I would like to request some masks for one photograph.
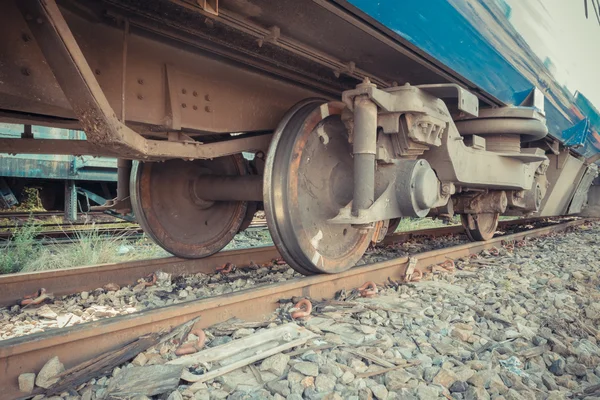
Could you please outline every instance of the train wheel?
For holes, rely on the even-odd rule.
[[[477,215],[467,214],[461,214],[461,221],[467,236],[472,241],[486,241],[492,239],[498,226],[499,214],[497,213],[482,213]]]
[[[386,235],[386,236],[390,236],[394,234],[398,227],[402,219],[403,218],[395,218],[389,220],[388,229]]]
[[[202,199],[202,190],[210,191],[210,187],[198,187],[194,178],[204,174],[244,175],[245,169],[242,158],[237,155],[206,160],[185,161],[177,159],[159,162],[134,163],[131,178],[131,200],[134,213],[138,222],[146,233],[162,247],[174,255],[185,258],[201,258],[216,253],[228,244],[238,231],[246,215],[247,202],[237,201],[208,201]]]
[[[372,230],[362,232],[349,225],[331,224],[329,220],[337,215],[338,211],[352,200],[353,190],[353,165],[347,131],[340,117],[345,105],[339,102],[328,103],[318,99],[308,99],[294,106],[283,119],[274,134],[267,158],[263,186],[265,215],[274,242],[284,259],[297,271],[306,275],[318,273],[337,273],[351,268],[362,257],[371,240]]]

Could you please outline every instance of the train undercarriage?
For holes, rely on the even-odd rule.
[[[598,168],[549,137],[541,92],[534,88],[520,105],[506,105],[360,15],[343,2],[280,0],[276,5],[268,1],[79,1],[25,0],[7,4],[0,20],[0,50],[7,62],[0,65],[0,117],[2,121],[84,129],[88,141],[17,139],[0,139],[3,153],[84,154],[119,157],[118,197],[104,206],[125,213],[132,209],[144,231],[173,255],[188,258],[205,257],[222,249],[249,224],[256,209],[264,209],[271,235],[280,253],[293,268],[305,275],[342,272],[356,264],[371,243],[380,241],[401,217],[452,217],[459,214],[470,240],[488,240],[494,235],[500,215],[560,215],[580,212]],[[252,154],[250,162],[242,153]]]

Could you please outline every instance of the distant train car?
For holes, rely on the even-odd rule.
[[[24,188],[37,188],[43,208],[47,210],[65,210],[67,216],[73,217],[77,211],[87,210],[92,206],[101,205],[116,196],[117,162],[115,158],[67,155],[27,154],[0,154],[0,203],[5,209],[19,204]],[[19,138],[23,135],[30,135],[35,139],[60,140],[86,140],[85,133],[75,130],[0,123],[0,138]]]
[[[172,254],[189,258],[205,257],[220,250],[246,225],[256,209],[263,207],[275,245],[288,263],[302,274],[335,273],[348,269],[402,217],[460,217],[471,240],[488,240],[494,235],[500,215],[557,215],[581,213],[586,204],[600,203],[599,191],[590,188],[598,173],[600,81],[597,77],[600,27],[587,1],[495,0],[205,0],[5,0],[0,17],[0,117],[1,121],[85,130],[87,140],[49,140],[25,135],[15,139],[0,139],[0,148],[7,153],[85,154],[118,158],[117,194],[105,205],[121,213],[133,210],[144,231]],[[241,153],[255,153],[251,163]]]

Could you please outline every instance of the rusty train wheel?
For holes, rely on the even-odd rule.
[[[403,218],[395,218],[389,220],[388,230],[387,231],[386,236],[390,236],[393,235],[398,228],[399,225],[402,219]]]
[[[467,236],[471,241],[486,241],[492,239],[496,231],[498,225],[499,215],[498,213],[483,213],[475,215],[465,214],[461,214],[461,221]]]
[[[340,208],[345,206],[352,200],[353,186],[353,165],[347,131],[341,119],[341,115],[344,105],[338,102],[327,103],[318,99],[308,99],[294,106],[279,125],[274,135],[267,158],[264,179],[264,205],[266,218],[274,243],[285,260],[297,271],[306,275],[320,273],[337,273],[351,268],[362,256],[370,243],[372,232],[362,233],[349,225],[331,224],[328,220],[336,216]]]
[[[229,156],[208,160],[196,160],[192,161],[170,160],[163,162],[134,163],[131,178],[131,200],[134,213],[138,222],[145,232],[158,244],[170,253],[183,258],[201,258],[216,253],[228,244],[238,231],[246,215],[247,202],[229,201],[212,202],[201,199],[202,191],[211,188],[199,188],[194,182],[196,177],[203,174],[213,174],[236,175],[245,174],[243,160],[238,156]]]

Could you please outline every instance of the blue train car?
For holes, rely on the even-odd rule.
[[[18,205],[23,187],[33,187],[38,188],[43,207],[49,210],[53,210],[65,208],[75,211],[79,209],[86,209],[91,205],[103,204],[105,200],[114,197],[116,188],[117,172],[117,160],[113,158],[88,156],[39,154],[10,154],[2,153],[0,157],[0,175],[2,190],[2,198],[5,208]],[[34,139],[85,140],[85,132],[67,129],[0,123],[0,138],[20,138],[26,130]]]

